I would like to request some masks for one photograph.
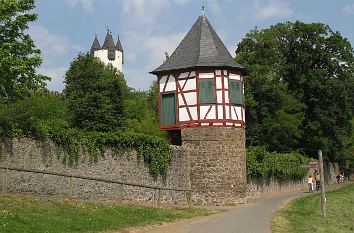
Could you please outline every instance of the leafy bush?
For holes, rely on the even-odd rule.
[[[53,126],[64,128],[68,127],[70,118],[66,103],[63,97],[56,95],[39,93],[30,97],[7,104],[0,105],[0,138],[24,136],[31,137],[38,139],[44,139],[49,137],[49,129]]]
[[[248,147],[246,156],[247,168],[247,174],[252,177],[260,179],[269,179],[273,177],[278,181],[291,180],[301,180],[308,173],[308,169],[303,166],[309,163],[310,159],[299,153],[295,152],[280,154],[282,153],[270,152],[266,151],[264,147]]]

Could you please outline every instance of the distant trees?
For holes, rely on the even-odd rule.
[[[68,106],[73,115],[72,124],[73,126],[83,130],[92,131],[100,131],[105,132],[118,130],[122,126],[124,110],[124,97],[127,90],[126,82],[122,74],[115,69],[111,64],[107,66],[98,59],[93,57],[88,54],[80,54],[71,64],[69,69],[66,73],[65,78],[66,82],[66,86],[64,91],[67,98]]]
[[[352,137],[353,128],[351,122],[353,116],[354,106],[353,94],[354,86],[354,63],[353,48],[346,38],[342,37],[340,33],[332,31],[329,26],[318,23],[307,23],[297,22],[279,23],[267,29],[261,30],[255,29],[248,33],[238,46],[236,60],[248,69],[246,80],[246,106],[247,128],[247,145],[264,146],[269,150],[285,152],[298,150],[311,156],[315,157],[319,149],[323,150],[325,155],[332,161],[339,161],[343,154],[351,153],[345,148],[349,148],[347,141]]]
[[[35,48],[34,42],[25,30],[28,29],[28,23],[35,21],[37,18],[37,14],[30,13],[35,7],[34,0],[0,0],[0,83],[0,102],[10,102],[27,96],[31,94],[35,91],[45,86],[45,81],[48,77],[37,75],[35,70],[41,63],[40,50]]]

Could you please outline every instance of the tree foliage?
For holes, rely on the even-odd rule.
[[[33,41],[26,30],[28,29],[28,23],[35,21],[37,18],[37,14],[30,13],[35,7],[34,0],[0,0],[0,85],[0,102],[8,102],[20,99],[31,94],[35,91],[45,86],[45,82],[48,78],[44,76],[37,75],[35,70],[41,63],[40,50],[36,49]]]
[[[329,26],[318,23],[309,23],[295,22],[280,23],[263,30],[254,29],[238,44],[236,60],[249,70],[246,79],[246,99],[247,131],[247,145],[262,145],[268,149],[280,152],[298,150],[315,157],[319,149],[323,150],[326,157],[332,161],[338,161],[345,147],[344,143],[351,135],[352,128],[351,123],[353,111],[353,90],[354,64],[353,49],[350,43],[337,32],[332,31]]]
[[[286,153],[285,154],[273,152],[269,152],[263,147],[248,147],[246,155],[247,173],[250,177],[255,178],[266,180],[273,178],[279,181],[294,180],[299,180],[303,179],[308,172],[309,169],[305,167],[310,161],[307,157],[296,152]]]
[[[148,98],[148,103],[151,109],[155,112],[157,118],[158,116],[158,83],[157,81],[153,81],[153,83],[151,84],[147,94]]]
[[[124,99],[127,89],[124,76],[111,65],[107,66],[98,59],[93,57],[88,54],[80,54],[71,64],[71,65],[65,76],[66,83],[65,92],[68,102],[69,109],[73,115],[72,125],[80,129],[91,131],[99,131],[106,132],[119,130],[122,125],[124,110]]]
[[[50,135],[50,131],[53,126],[63,128],[69,127],[70,116],[65,99],[61,96],[43,93],[38,93],[22,100],[18,100],[8,104],[0,104],[0,140],[6,137],[23,137],[21,136],[32,137],[38,139],[47,139]]]
[[[151,91],[145,92],[147,91],[140,91],[130,90],[130,91],[125,101],[125,124],[128,130],[139,133],[145,133],[143,134],[153,135],[163,137],[166,135],[159,129],[159,124],[156,111],[154,109],[154,104],[155,100],[154,97],[151,97]]]

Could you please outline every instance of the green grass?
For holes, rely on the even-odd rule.
[[[313,232],[330,233],[347,233],[354,232],[354,184],[350,184],[342,188],[326,193],[327,203],[327,219],[322,218],[320,204],[320,193],[310,195],[296,199],[290,202],[285,208],[281,209],[274,214],[272,218],[272,233],[297,233],[308,232],[315,233]]]
[[[27,196],[11,195],[0,195],[0,232],[23,233],[29,232],[42,233],[56,233],[63,232],[67,233],[74,232],[97,232],[109,230],[120,230],[129,227],[136,227],[146,225],[150,225],[203,215],[208,215],[213,212],[204,209],[188,208],[158,208],[146,207],[135,205],[121,205],[76,201],[61,199],[46,199]]]

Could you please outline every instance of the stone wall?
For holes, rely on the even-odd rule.
[[[271,179],[268,181],[260,181],[256,179],[249,178],[248,180],[247,189],[247,195],[248,199],[256,198],[261,197],[268,196],[281,193],[297,192],[302,191],[307,191],[308,189],[307,183],[307,179],[303,178],[305,179],[298,181],[289,181],[279,182],[273,179]]]
[[[319,171],[318,161],[313,159],[309,165],[309,170],[306,176],[302,180],[294,181],[285,181],[281,182],[274,180],[276,179],[271,179],[267,181],[260,181],[254,178],[248,177],[247,192],[247,196],[249,199],[253,198],[257,198],[263,196],[267,196],[282,193],[297,192],[301,191],[306,192],[308,191],[308,187],[307,180],[308,176],[314,174],[315,170]],[[337,163],[324,163],[324,170],[325,184],[328,185],[335,184],[337,179],[335,178],[339,171],[339,167]]]
[[[324,171],[326,175],[325,176],[325,182],[328,184],[333,184],[337,183],[336,178],[340,171],[339,166],[337,163],[333,163],[329,162],[330,163],[324,163]]]
[[[247,185],[244,137],[244,130],[231,128],[206,128],[202,129],[188,129],[182,130],[183,146],[172,146],[173,153],[166,180],[159,177],[155,179],[150,176],[149,170],[143,161],[138,159],[136,152],[113,154],[111,150],[107,150],[104,157],[99,159],[96,163],[90,161],[88,155],[80,154],[78,165],[74,167],[64,165],[61,157],[57,158],[56,147],[52,144],[47,144],[28,139],[19,139],[7,140],[0,148],[0,166],[14,167],[60,173],[75,176],[81,176],[115,180],[156,187],[171,188],[192,189],[192,204],[201,205],[232,205],[246,202],[248,198],[253,198],[286,192],[307,191],[307,182],[306,178],[302,181],[277,182],[273,180],[260,182],[254,179],[248,179]],[[158,203],[159,189],[116,184],[99,181],[15,171],[7,171],[6,178],[6,191],[12,193],[24,193],[85,199],[106,199],[120,201],[127,201],[156,204]],[[187,199],[191,196],[190,192],[182,191],[160,190],[162,204],[188,204]],[[337,164],[328,163],[325,167],[327,180],[330,184],[336,181],[335,177],[339,172]],[[5,170],[0,168],[0,192],[4,190]],[[311,167],[309,174],[313,174],[315,167]]]
[[[41,143],[30,139],[14,139],[12,140],[6,140],[2,146],[2,150],[0,158],[0,166],[16,167],[20,168],[54,172],[70,175],[108,179],[160,187],[190,189],[189,158],[189,154],[181,147],[173,146],[173,153],[167,176],[164,181],[160,176],[156,180],[150,176],[149,170],[142,160],[139,160],[135,150],[128,153],[113,154],[111,150],[107,150],[103,158],[99,158],[97,162],[90,162],[88,155],[80,154],[77,167],[70,167],[63,164],[62,158],[56,156],[56,148],[52,143],[48,144]],[[12,193],[29,193],[39,195],[47,195],[68,197],[86,199],[101,199],[120,200],[149,203],[156,203],[159,191],[156,189],[127,185],[113,184],[105,182],[83,179],[62,177],[51,175],[38,174],[8,170],[6,176],[7,183],[6,187],[6,191]],[[186,196],[188,193],[184,191],[179,191],[161,190],[161,203],[172,204],[187,204]],[[5,169],[0,169],[0,189],[4,189],[5,173]]]
[[[181,133],[182,137],[182,146],[186,148],[190,151],[190,163],[191,189],[193,190],[192,203],[199,205],[233,205],[246,202],[246,183],[247,179],[246,174],[245,136],[245,130],[241,128],[229,128],[222,127],[218,128],[190,128],[182,129]]]

